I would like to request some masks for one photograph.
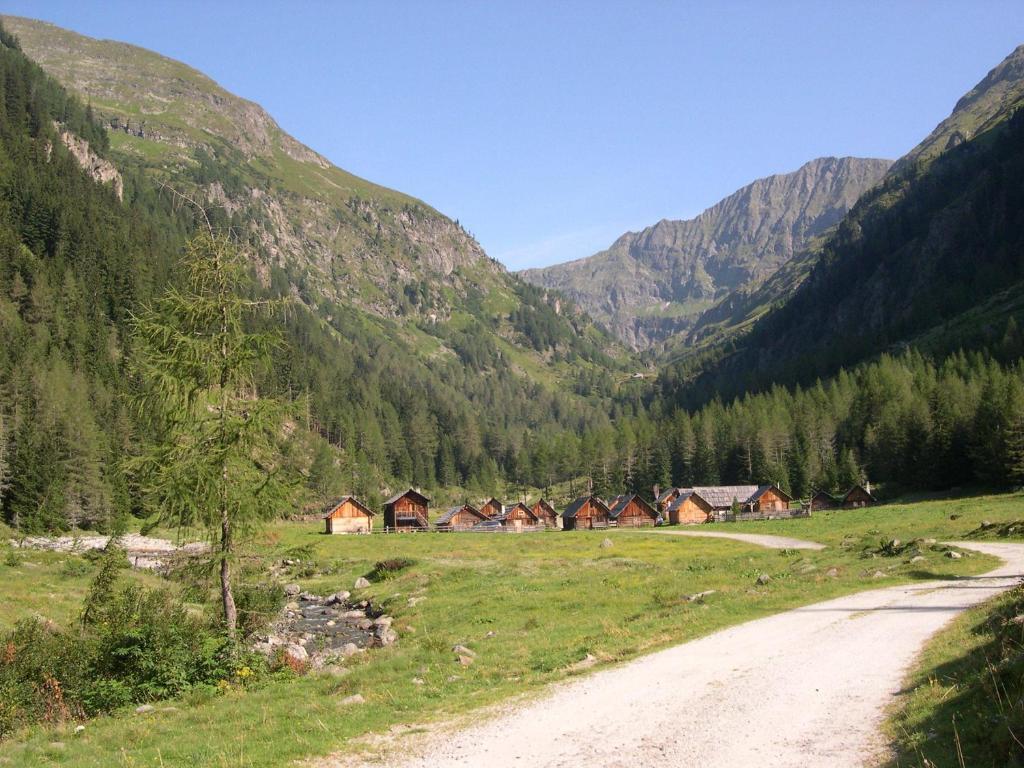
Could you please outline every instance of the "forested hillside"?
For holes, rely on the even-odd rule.
[[[110,128],[23,55],[13,37],[4,32],[2,50],[3,79],[0,292],[0,506],[4,518],[25,530],[60,529],[75,525],[103,527],[112,515],[134,509],[135,497],[118,461],[134,444],[136,427],[125,405],[125,360],[131,353],[126,327],[131,314],[179,279],[178,262],[183,245],[202,213],[186,204],[145,165],[128,162],[109,147]],[[309,504],[343,491],[356,491],[372,501],[399,484],[491,491],[507,482],[535,432],[553,440],[608,422],[617,365],[602,351],[605,340],[582,314],[556,309],[545,293],[505,275],[501,288],[468,283],[445,322],[429,319],[430,288],[402,289],[396,317],[383,317],[321,294],[311,303],[283,272],[272,268],[267,281],[259,260],[253,259],[252,294],[289,298],[289,311],[272,321],[284,338],[273,364],[260,374],[263,391],[294,399],[305,418],[293,460],[307,478]],[[209,205],[206,211],[216,228],[235,228],[239,213]],[[112,159],[121,173],[105,184],[97,180],[97,168],[110,169]],[[224,173],[224,167],[198,164],[188,174]]]

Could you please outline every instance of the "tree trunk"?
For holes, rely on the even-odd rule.
[[[237,624],[237,612],[231,584],[231,573],[229,559],[232,547],[231,531],[230,524],[226,509],[221,510],[221,561],[220,570],[221,592],[225,625],[229,638],[235,640]]]

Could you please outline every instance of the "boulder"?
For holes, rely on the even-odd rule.
[[[397,639],[397,634],[389,627],[377,627],[374,634],[374,637],[378,645],[385,647],[392,645]]]
[[[345,644],[341,647],[340,652],[344,657],[349,657],[358,653],[360,649],[355,643],[350,642]]]
[[[465,667],[473,664],[475,659],[471,656],[463,655],[459,655],[457,659],[460,665]]]
[[[148,704],[144,704],[135,708],[135,714],[146,714],[151,713],[155,710],[154,706]]]
[[[475,651],[461,644],[457,644],[453,646],[452,650],[455,654],[460,656],[465,655],[465,656],[474,657],[477,655]]]
[[[835,578],[839,576],[839,570],[835,567],[831,567],[826,571],[825,575],[831,578]]]
[[[359,577],[355,582],[353,588],[357,590],[365,589],[371,586],[371,583],[364,577]]]
[[[289,596],[297,596],[302,592],[301,587],[297,584],[291,583],[293,584],[288,584],[283,587],[285,594]]]
[[[284,652],[285,655],[295,661],[302,662],[306,662],[309,658],[309,654],[304,646],[296,643],[285,645]]]
[[[962,559],[962,554],[956,551],[950,550],[946,552],[946,557],[953,559]]]
[[[353,694],[346,697],[341,700],[339,704],[346,706],[361,704],[365,703],[365,699],[362,695],[357,693],[358,694]]]
[[[917,555],[913,557],[912,557],[909,562],[913,564],[921,562],[925,560],[926,558],[922,555]]]
[[[393,618],[390,616],[384,615],[377,618],[373,621],[373,626],[383,626],[390,627],[393,622]]]
[[[75,727],[74,732],[77,736],[86,730],[86,726],[80,724]]]
[[[705,598],[711,595],[716,593],[716,590],[706,590],[701,592],[690,595],[686,597],[687,602],[703,602]]]
[[[759,585],[766,585],[772,578],[767,574],[763,573],[757,577],[756,583]]]
[[[357,627],[361,630],[367,630],[371,629],[374,625],[373,621],[367,618],[363,618],[357,622]]]
[[[325,602],[325,604],[330,605],[342,604],[349,598],[351,593],[343,590],[330,595]]]

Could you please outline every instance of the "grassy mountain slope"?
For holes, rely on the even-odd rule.
[[[665,220],[640,232],[623,234],[609,249],[586,259],[520,273],[528,281],[566,293],[597,318],[603,319],[620,338],[641,349],[692,327],[702,313],[731,292],[760,283],[812,240],[837,223],[863,192],[880,180],[890,165],[888,160],[849,158],[817,158],[794,172],[757,180],[688,221]]]
[[[677,364],[666,377],[676,394],[701,370],[696,399],[720,392],[734,393],[782,382],[810,381],[883,351],[911,344],[942,353],[958,347],[1000,346],[1021,320],[1020,304],[1024,267],[1019,255],[1024,247],[1024,122],[1021,60],[1024,52],[1020,47],[961,101],[951,117],[895,167],[882,184],[865,194],[833,233],[816,249],[797,255],[785,271],[797,278],[767,298],[776,304],[750,324],[747,335],[720,336],[702,355]],[[937,137],[954,125],[988,125],[986,130],[934,154]]]
[[[60,528],[76,523],[102,525],[111,513],[132,508],[131,496],[116,460],[133,442],[135,424],[123,407],[124,360],[130,353],[127,314],[177,280],[177,256],[196,223],[196,211],[168,190],[170,186],[203,203],[215,227],[231,227],[253,264],[253,294],[294,298],[283,318],[273,320],[285,339],[259,381],[261,391],[309,400],[297,461],[307,476],[311,500],[353,490],[373,502],[398,485],[413,484],[460,497],[468,485],[476,493],[502,491],[530,465],[530,453],[594,425],[606,425],[618,369],[630,357],[569,302],[522,282],[487,257],[458,225],[414,199],[348,176],[289,138],[257,107],[227,94],[192,69],[130,46],[90,40],[39,22],[12,20],[31,48],[50,64],[39,70],[9,38],[2,51],[16,71],[29,73],[3,92],[12,121],[1,163],[9,184],[0,191],[11,218],[0,256],[0,512],[14,522],[14,507],[34,511],[53,501],[33,527]],[[543,479],[552,483],[579,473],[571,462]],[[49,75],[60,75],[92,104],[69,93]]]

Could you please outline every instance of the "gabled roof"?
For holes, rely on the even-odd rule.
[[[362,511],[372,517],[375,513],[353,496],[344,496],[332,502],[323,508],[323,519],[330,517],[337,508],[350,501]]]
[[[682,493],[685,489],[672,487],[667,489],[660,494],[657,500],[659,503],[664,502],[674,493]]]
[[[787,501],[791,501],[792,497],[776,485],[772,484],[773,485],[760,486],[755,493],[750,496],[747,500],[748,503],[755,502],[768,491],[772,491],[776,494],[782,497]]]
[[[729,508],[735,500],[742,504],[750,500],[753,495],[759,491],[759,486],[753,485],[735,485],[733,486],[718,486],[696,487],[690,489],[698,494],[713,507],[717,509]],[[765,490],[770,486],[764,486]]]
[[[504,519],[514,510],[521,507],[527,514],[535,520],[540,520],[529,506],[522,502],[517,502],[514,504],[508,505],[504,507],[501,514],[501,518]]]
[[[698,499],[706,505],[710,507],[712,506],[707,500],[693,489],[676,489],[680,491],[680,495],[668,506],[668,511],[678,511],[686,502],[692,498]]]
[[[863,486],[857,485],[849,490],[842,498],[842,502],[848,501],[851,496],[858,491],[874,501],[876,500],[874,496],[867,490]]]
[[[812,496],[812,502],[814,499],[823,498],[832,502],[839,503],[841,499],[824,490],[817,490]]]
[[[630,503],[635,500],[639,504],[656,517],[658,512],[647,502],[637,494],[619,495],[615,500],[609,511],[609,516],[615,518],[619,517],[625,510]]]
[[[460,512],[464,510],[469,512],[481,520],[487,519],[486,516],[473,506],[467,503],[449,508],[442,516],[435,521],[436,526],[446,525]]]
[[[608,507],[599,497],[592,495],[579,497],[570,504],[561,515],[566,518],[574,518],[577,514],[585,505],[588,501],[592,501],[594,504],[603,509],[606,514],[609,512]]]
[[[384,502],[385,506],[393,504],[405,496],[413,496],[423,504],[429,504],[430,499],[412,488],[410,488],[393,496]]]
[[[533,505],[532,509],[535,510],[538,508],[544,509],[546,513],[553,516],[558,514],[557,513],[553,506],[547,501],[543,498],[541,498]]]

